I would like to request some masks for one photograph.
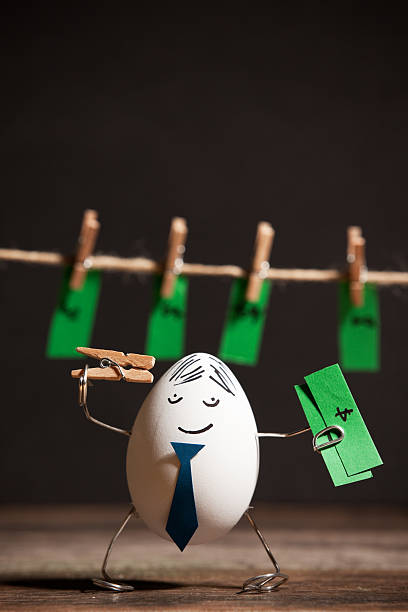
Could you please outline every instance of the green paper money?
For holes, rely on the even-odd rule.
[[[170,297],[165,298],[160,295],[160,291],[162,282],[162,275],[155,277],[154,282],[153,305],[149,320],[147,333],[146,348],[146,353],[154,356],[158,359],[178,359],[184,355],[184,348],[187,305],[188,285],[188,281],[186,277],[180,276],[176,276],[174,281],[173,292]]]
[[[101,285],[101,272],[94,270],[88,271],[82,288],[77,290],[71,289],[69,283],[73,267],[67,267],[64,272],[58,303],[52,318],[49,331],[46,352],[47,358],[84,358],[75,351],[77,346],[89,346],[91,338]]]
[[[363,289],[363,306],[354,306],[350,299],[349,282],[339,282],[339,328],[338,337],[340,357],[340,362],[344,371],[378,371],[380,367],[379,347],[380,343],[380,318],[377,287],[375,285],[366,283]]]
[[[338,364],[334,364],[305,377],[306,383],[319,409],[326,426],[339,425],[345,430],[345,438],[335,447],[349,476],[374,468],[382,464],[381,458],[375,446]]]
[[[219,351],[219,357],[225,361],[248,365],[256,365],[260,349],[271,287],[271,283],[268,279],[262,282],[259,298],[256,302],[248,302],[245,298],[247,279],[243,278],[234,280],[231,290],[228,309]]]
[[[337,445],[321,450],[322,456],[333,482],[334,486],[339,486],[366,479],[373,477],[371,471],[366,471],[349,477],[336,448],[343,443],[344,440]],[[327,426],[312,395],[306,383],[302,385],[296,385],[295,389],[313,434],[315,435]],[[332,439],[329,433],[319,436],[317,442],[318,446]]]

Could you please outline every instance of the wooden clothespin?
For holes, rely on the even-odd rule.
[[[257,231],[254,250],[254,255],[252,263],[252,267],[249,275],[245,298],[250,302],[254,302],[258,300],[263,281],[266,278],[269,267],[269,260],[275,233],[273,227],[267,222],[260,222],[257,227]]]
[[[347,256],[347,260],[349,267],[350,297],[351,301],[354,306],[363,306],[363,293],[366,269],[365,250],[365,240],[362,236],[362,231],[360,227],[356,226],[349,226],[347,232],[348,237]]]
[[[91,256],[95,246],[100,227],[100,224],[97,218],[98,214],[96,210],[87,209],[84,213],[81,229],[78,241],[78,245],[73,266],[73,269],[69,285],[71,289],[80,289],[84,283],[88,267],[89,269],[89,257]]]
[[[113,367],[99,368],[88,368],[88,379],[96,380],[119,381],[123,378],[117,368]],[[153,380],[153,376],[148,370],[134,369],[125,370],[125,378],[126,382],[151,383]],[[83,369],[71,370],[71,376],[74,378],[80,378],[84,371]]]
[[[175,217],[172,219],[168,242],[168,253],[164,268],[163,277],[160,293],[162,297],[169,297],[172,295],[176,275],[180,274],[183,264],[183,257],[185,250],[185,244],[188,231],[185,218]]]
[[[88,369],[88,379],[101,380],[118,381],[122,379],[122,372],[127,382],[132,382],[151,383],[153,380],[153,376],[149,370],[155,365],[155,359],[153,356],[130,353],[126,354],[120,351],[82,347],[77,347],[77,352],[102,361],[105,359],[113,362],[112,366],[91,368]],[[78,379],[83,373],[83,369],[71,370],[71,376]]]
[[[155,365],[155,358],[152,356],[139,354],[129,353],[126,354],[122,352],[113,350],[97,349],[82,347],[77,347],[76,350],[79,353],[95,359],[99,359],[100,360],[106,358],[116,362],[119,365],[123,367],[138,368],[149,370]]]

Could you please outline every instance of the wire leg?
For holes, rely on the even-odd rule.
[[[107,549],[102,566],[101,571],[103,579],[93,579],[92,582],[97,586],[102,588],[120,592],[125,591],[130,591],[135,590],[133,586],[113,581],[112,577],[107,573],[106,569],[112,548],[114,544],[126,526],[132,516],[136,514],[136,511],[133,505],[132,506],[118,530],[112,538]]]
[[[252,527],[260,540],[266,552],[274,567],[275,572],[256,576],[250,578],[244,582],[242,589],[239,593],[264,593],[269,592],[279,587],[283,583],[288,580],[288,576],[280,572],[279,566],[276,560],[262,534],[259,530],[255,522],[251,516],[248,509],[245,514]]]

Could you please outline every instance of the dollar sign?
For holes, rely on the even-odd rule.
[[[340,416],[343,422],[346,422],[347,420],[348,415],[352,413],[353,411],[353,409],[345,409],[342,411],[341,412],[339,407],[337,407],[337,411],[335,415],[336,417],[339,416]]]

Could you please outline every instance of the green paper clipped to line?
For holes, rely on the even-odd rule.
[[[69,285],[72,267],[66,267],[64,273],[58,303],[52,318],[48,335],[46,354],[47,358],[83,358],[75,350],[77,346],[89,346],[93,328],[101,285],[101,273],[95,269],[87,272],[82,288],[78,289],[71,289]]]
[[[183,356],[185,335],[187,305],[188,285],[188,281],[186,277],[180,276],[175,276],[172,296],[167,298],[161,296],[160,292],[162,281],[162,275],[154,277],[153,301],[153,305],[149,320],[147,333],[146,348],[146,353],[154,356],[158,359],[177,359]]]
[[[339,424],[345,431],[344,439],[340,443],[321,452],[334,482],[335,486],[371,477],[369,470],[382,464],[381,458],[370,435],[338,364],[335,364],[304,377],[307,384],[295,387],[310,426],[314,435],[326,427]],[[331,438],[322,435],[319,439],[319,445],[326,437],[326,441]]]
[[[339,326],[338,337],[340,357],[340,362],[344,371],[378,371],[380,367],[380,356],[379,352],[380,336],[380,317],[377,286],[367,283],[363,287],[363,306],[354,306],[351,301],[349,290],[349,282],[343,280],[339,285]]]
[[[220,345],[219,354],[221,359],[239,364],[250,365],[256,365],[259,354],[271,287],[271,281],[263,280],[258,300],[254,302],[250,302],[245,299],[247,284],[247,279],[241,278],[234,281],[231,290],[228,310]]]

